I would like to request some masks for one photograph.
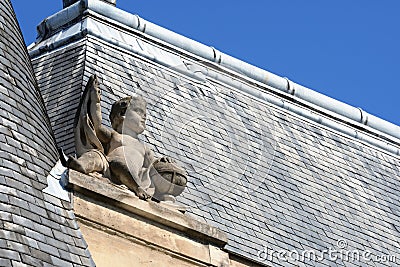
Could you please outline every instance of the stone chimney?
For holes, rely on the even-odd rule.
[[[69,7],[71,5],[79,1],[80,0],[63,0],[63,8]],[[99,0],[105,2],[111,5],[116,6],[116,0]]]

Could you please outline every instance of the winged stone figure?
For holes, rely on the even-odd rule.
[[[86,86],[81,99],[74,123],[75,129],[75,142],[77,158],[70,156],[68,160],[64,160],[64,166],[86,174],[97,172],[108,178],[115,183],[124,185],[141,199],[145,200],[154,197],[160,201],[175,201],[175,197],[183,191],[187,183],[186,172],[174,162],[171,158],[167,157],[156,159],[152,150],[147,146],[139,141],[138,137],[145,129],[147,103],[142,96],[128,96],[117,101],[111,106],[110,118],[112,129],[102,124],[99,83],[96,75],[92,75]]]

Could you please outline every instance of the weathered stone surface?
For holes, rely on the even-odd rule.
[[[166,201],[175,202],[175,197],[182,193],[187,183],[186,172],[171,159],[166,157],[156,159],[152,150],[138,139],[145,129],[147,107],[147,103],[142,96],[131,96],[125,97],[113,103],[109,117],[112,128],[102,125],[101,97],[98,78],[94,73],[89,79],[81,98],[77,112],[74,127],[75,146],[77,153],[77,158],[71,156],[66,160],[62,151],[60,152],[61,162],[67,167],[85,174],[97,174],[102,175],[117,184],[123,184],[141,199],[155,198],[159,201]]]
[[[142,201],[130,191],[113,184],[106,179],[92,177],[70,170],[69,186],[74,190],[74,211],[78,219],[83,233],[97,266],[108,266],[112,265],[123,266],[215,266],[223,267],[230,266],[229,254],[221,249],[227,243],[226,235],[219,230],[194,219],[177,211],[169,210],[156,203]]]
[[[118,234],[107,231],[102,231],[96,228],[88,226],[82,222],[81,224],[81,228],[89,244],[89,248],[98,267],[119,266],[147,266],[151,267],[168,266],[180,266],[184,267],[201,266],[211,266],[208,264],[203,264],[195,260],[191,260],[173,252],[132,239],[128,239]]]
[[[150,221],[156,224],[160,224],[166,227],[177,230],[194,239],[198,239],[206,241],[218,247],[222,247],[226,244],[227,240],[226,234],[214,227],[194,219],[187,215],[175,210],[168,209],[163,206],[153,202],[140,201],[132,192],[119,186],[113,184],[104,178],[97,178],[79,173],[70,169],[69,180],[69,186],[74,190],[76,194],[80,192],[95,199],[99,199],[108,204],[102,204],[99,201],[98,205],[105,205],[108,209],[112,210],[117,207],[127,211],[131,214],[141,217],[144,221]],[[112,224],[122,219],[112,218],[105,219],[113,214],[105,215],[107,209],[102,208],[87,201],[80,201],[79,198],[75,198],[74,209],[76,216],[82,217],[87,219],[91,216],[93,222],[101,222],[105,225]],[[128,227],[123,230],[134,235],[135,231]],[[163,230],[159,228],[160,233],[152,233],[158,236]],[[136,238],[140,238],[139,230]],[[162,235],[168,235],[167,231]],[[152,229],[149,233],[156,230]]]
[[[230,263],[230,267],[246,267],[250,266],[255,267],[262,266],[264,265],[256,264],[255,262],[251,261],[241,258],[240,258],[236,256],[231,256]],[[302,266],[301,264],[300,266]]]

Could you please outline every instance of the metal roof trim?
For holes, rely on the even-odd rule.
[[[382,119],[367,113],[359,108],[354,107],[295,83],[286,78],[277,75],[230,56],[219,51],[214,48],[195,41],[147,21],[136,15],[131,14],[99,0],[82,0],[44,20],[38,27],[38,42],[55,32],[60,31],[64,25],[83,15],[87,12],[91,11],[113,20],[135,30],[139,31],[164,42],[195,55],[201,58],[212,62],[229,70],[236,72],[260,83],[294,96],[294,97],[344,117],[362,126],[367,126],[377,131],[395,138],[400,141],[400,127]],[[37,55],[36,47],[32,47],[32,54]],[[399,149],[394,153],[400,155]]]

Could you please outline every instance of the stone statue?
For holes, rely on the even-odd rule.
[[[175,197],[183,191],[187,183],[186,172],[171,159],[167,157],[156,159],[152,150],[147,146],[139,141],[138,137],[145,129],[147,102],[140,96],[131,96],[123,98],[113,104],[109,117],[113,128],[108,128],[101,123],[102,119],[100,101],[100,92],[97,76],[93,75],[89,79],[82,97],[75,120],[75,143],[78,158],[70,157],[66,161],[61,155],[61,159],[67,167],[86,174],[97,172],[108,178],[115,183],[124,185],[141,199],[147,200],[153,197],[160,201],[175,201]]]

